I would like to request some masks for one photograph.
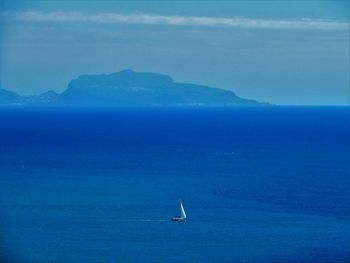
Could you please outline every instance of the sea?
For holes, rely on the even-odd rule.
[[[0,262],[13,263],[54,263],[151,262],[160,263],[205,262],[293,263],[308,262],[315,263],[350,262],[350,107],[298,107],[267,106],[261,107],[210,108],[200,107],[176,108],[80,108],[0,107]],[[171,222],[171,217],[179,215],[178,200],[182,200],[187,216],[186,223]]]

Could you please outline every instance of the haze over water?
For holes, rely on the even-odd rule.
[[[349,158],[350,107],[293,107],[152,109],[12,108],[0,109],[0,246],[0,259],[4,262],[350,262],[350,173]],[[169,218],[178,214],[178,198],[183,200],[188,219],[184,224],[172,223]]]

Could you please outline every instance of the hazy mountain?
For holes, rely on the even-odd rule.
[[[58,104],[73,105],[88,105],[111,106],[178,106],[203,105],[214,106],[237,105],[255,105],[259,104],[258,102],[237,97],[233,92],[206,86],[184,83],[175,83],[169,76],[152,73],[140,73],[129,70],[125,70],[113,74],[91,75],[82,75],[70,82],[67,89],[62,93],[58,99]]]
[[[46,92],[39,95],[25,96],[21,96],[14,92],[5,90],[6,89],[0,89],[0,105],[51,105],[55,102],[59,95],[59,94],[52,90]]]
[[[56,105],[79,106],[197,106],[228,106],[251,105],[260,105],[261,103],[251,100],[244,99],[236,96],[233,92],[207,86],[184,83],[176,83],[169,76],[160,74],[150,73],[140,73],[129,70],[125,70],[112,74],[90,75],[82,75],[70,82],[67,89],[61,94],[50,91],[40,95],[24,97],[12,92],[1,90],[0,95],[0,104],[25,105]]]
[[[20,97],[17,93],[10,91],[8,91],[4,89],[0,89],[0,105],[8,105],[15,104],[20,100],[21,96]]]

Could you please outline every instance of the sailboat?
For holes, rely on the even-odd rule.
[[[179,201],[179,205],[180,215],[178,216],[173,217],[171,220],[173,221],[182,222],[186,220],[186,216],[187,217],[182,203],[180,199]]]

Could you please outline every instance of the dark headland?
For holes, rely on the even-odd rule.
[[[95,106],[99,107],[140,106],[252,106],[267,105],[267,103],[261,103],[254,100],[238,97],[234,92],[218,88],[187,83],[180,83],[174,82],[172,78],[166,75],[153,73],[137,72],[130,70],[124,70],[116,73],[96,75],[82,75],[75,79],[71,80],[66,90],[59,94],[52,90],[39,95],[29,96],[22,96],[14,92],[3,89],[0,89],[0,105],[62,106]]]

